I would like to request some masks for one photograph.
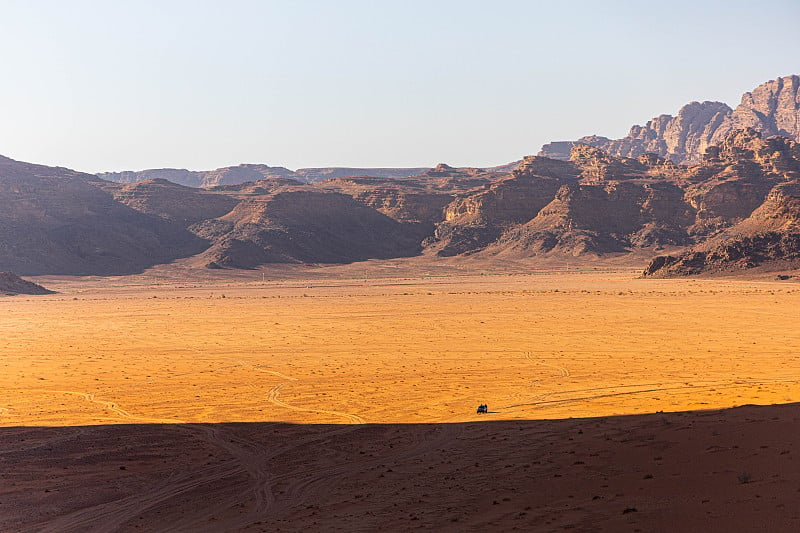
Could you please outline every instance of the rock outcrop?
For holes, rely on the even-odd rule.
[[[588,144],[617,157],[636,157],[645,153],[653,153],[677,163],[690,165],[700,163],[707,148],[725,139],[729,133],[735,130],[750,128],[760,132],[766,138],[777,134],[800,142],[800,76],[791,75],[764,83],[752,91],[744,94],[740,104],[734,109],[721,102],[693,102],[682,107],[676,115],[661,115],[650,120],[644,126],[634,125],[627,136],[614,140],[595,136],[585,137],[576,141],[561,141],[544,145],[539,155],[567,160],[566,149],[575,144]]]
[[[540,151],[537,155],[540,157],[565,161],[570,161],[571,150],[574,146],[582,144],[593,147],[602,147],[607,146],[612,140],[606,137],[593,135],[583,137],[575,141],[556,141],[543,145]]]
[[[186,265],[213,268],[254,268],[267,263],[340,263],[426,254],[432,257],[553,258],[557,260],[621,254],[652,255],[669,247],[670,255],[655,257],[644,274],[655,276],[686,275],[795,264],[800,268],[800,144],[790,137],[797,136],[798,82],[796,75],[763,85],[744,97],[736,111],[716,102],[690,103],[674,117],[660,116],[621,140],[593,137],[549,146],[548,153],[558,157],[569,147],[569,161],[530,155],[514,167],[456,168],[442,163],[430,169],[368,169],[386,176],[341,176],[308,183],[322,177],[359,173],[364,169],[331,169],[301,173],[263,165],[242,165],[193,176],[203,188],[182,186],[167,179],[188,179],[185,171],[127,184],[107,181],[91,175],[0,158],[0,269],[25,274],[122,274],[139,272],[154,265],[180,260]]]
[[[40,285],[23,279],[11,272],[0,272],[0,295],[16,295],[20,294],[35,295],[51,294],[54,292],[45,288]]]
[[[777,135],[800,141],[800,76],[792,75],[769,81],[742,96],[741,102],[720,126],[713,138],[713,142],[717,142],[723,139],[730,131],[749,128],[759,131],[765,138]]]
[[[441,256],[450,256],[474,252],[485,248],[498,238],[508,227],[525,222],[536,216],[540,209],[549,203],[560,186],[569,181],[574,181],[576,173],[572,164],[536,157],[528,157],[507,177],[459,195],[444,210],[444,220],[438,225],[433,239],[428,241],[429,248]]]
[[[660,277],[743,270],[760,266],[800,267],[800,162],[800,144],[781,137],[762,139],[754,129],[734,131],[719,146],[709,149],[706,159],[707,165],[697,169],[702,182],[691,187],[686,195],[698,206],[698,220],[694,225],[707,231],[712,235],[678,256],[661,256],[654,258],[645,270],[643,275]],[[725,221],[716,233],[709,231],[709,221],[720,220]],[[703,194],[697,195],[698,188],[702,188]],[[708,175],[710,170],[717,174]]]
[[[501,237],[485,249],[487,253],[520,257],[535,255],[562,254],[577,256],[588,254],[601,255],[611,253],[623,253],[633,247],[658,247],[666,245],[686,245],[689,241],[686,228],[693,220],[694,211],[685,201],[682,190],[674,181],[676,167],[665,160],[652,156],[635,159],[612,157],[598,149],[584,145],[575,145],[571,152],[574,177],[572,181],[560,186],[551,202],[541,208],[536,215],[523,224],[508,227]]]

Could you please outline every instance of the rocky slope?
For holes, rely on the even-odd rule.
[[[727,117],[714,134],[711,142],[719,142],[731,131],[738,129],[752,128],[760,132],[764,138],[777,135],[800,141],[800,76],[793,75],[772,80],[761,85],[752,91],[744,94],[739,105]]]
[[[197,258],[202,265],[214,268],[252,268],[265,263],[344,263],[375,258],[389,258],[415,255],[419,252],[422,235],[417,225],[401,223],[343,194],[304,188],[286,189],[267,195],[259,195],[241,200],[227,215],[193,225],[191,229],[198,235],[212,242],[212,246]]]
[[[438,224],[433,238],[428,240],[428,247],[440,256],[450,256],[474,252],[484,249],[498,238],[506,228],[530,219],[551,200],[559,186],[575,179],[570,164],[537,157],[526,158],[508,177],[483,185],[457,196],[443,211],[443,220]]]
[[[550,202],[543,206],[533,217],[521,224],[507,228],[501,237],[486,249],[487,253],[520,257],[535,255],[562,254],[577,256],[588,254],[600,255],[627,251],[631,249],[685,244],[689,241],[685,227],[692,221],[693,211],[683,197],[683,191],[676,183],[676,170],[673,164],[657,157],[643,156],[636,160],[610,157],[599,149],[584,145],[572,147],[572,179],[560,186]]]
[[[50,294],[53,292],[35,283],[23,279],[11,272],[0,272],[0,295],[13,295],[22,294],[35,295]]]
[[[718,220],[726,222],[708,238],[678,256],[661,256],[654,258],[643,274],[647,276],[691,275],[701,273],[739,270],[772,264],[777,267],[800,267],[800,144],[781,137],[762,139],[754,129],[733,132],[717,147],[710,149],[706,156],[705,163],[691,178],[700,182],[688,188],[688,195],[698,207],[698,220],[694,227],[703,229],[716,228]],[[732,197],[740,201],[731,202]]]
[[[618,157],[636,157],[644,153],[653,153],[677,163],[686,164],[696,164],[700,162],[707,148],[721,141],[731,132],[738,129],[753,128],[766,137],[778,134],[800,142],[800,77],[791,75],[766,82],[750,92],[744,94],[740,104],[734,109],[721,102],[693,102],[682,107],[676,116],[661,115],[650,120],[644,126],[634,125],[626,137],[614,140],[596,136],[585,137],[576,141],[561,141],[544,145],[539,155],[567,160],[570,147],[577,143],[590,144]]]
[[[434,168],[412,177],[387,178],[365,177],[353,177],[329,179],[316,184],[317,188],[339,192],[352,196],[357,200],[401,222],[417,222],[432,225],[441,221],[443,207],[454,199],[455,195],[492,182],[505,175],[505,173],[473,168],[453,168],[446,164],[439,164]]]
[[[138,211],[116,200],[112,193],[102,188],[103,182],[96,177],[64,169],[31,164],[0,157],[0,201],[4,207],[0,212],[0,269],[26,275],[49,274],[120,274],[136,272],[155,264],[168,262],[197,253],[205,247],[205,243],[190,232],[167,220]]]

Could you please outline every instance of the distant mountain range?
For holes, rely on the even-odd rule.
[[[278,178],[289,178],[305,183],[313,183],[327,179],[348,176],[366,176],[392,178],[407,177],[425,172],[429,168],[349,168],[339,167],[317,168],[304,168],[292,171],[283,167],[272,167],[261,164],[242,164],[237,166],[225,167],[208,171],[193,171],[182,169],[152,169],[137,171],[107,172],[97,174],[101,179],[122,183],[130,183],[153,179],[165,179],[177,184],[193,187],[210,187],[224,185],[233,185],[265,179]]]
[[[252,164],[190,175],[204,188],[176,183],[186,171],[151,171],[165,173],[127,184],[61,168],[46,167],[0,157],[0,200],[5,207],[0,213],[0,270],[24,274],[125,274],[139,272],[151,266],[180,260],[183,265],[208,268],[252,268],[271,263],[346,263],[374,258],[470,256],[475,259],[537,257],[583,259],[635,253],[654,257],[645,275],[664,276],[745,269],[759,266],[800,267],[800,143],[787,136],[767,136],[755,128],[733,129],[707,147],[697,163],[685,167],[649,151],[634,158],[617,156],[590,144],[572,144],[568,161],[532,155],[516,163],[490,169],[453,168],[444,164],[404,177],[411,169],[384,169],[388,175],[333,177],[310,183],[297,179],[298,172]],[[765,84],[778,89],[773,100],[782,117],[758,115],[761,124],[791,125],[786,99],[796,76]],[[361,169],[327,169],[328,175],[359,173]],[[747,100],[758,101],[765,92],[758,89]],[[800,104],[794,103],[795,119],[800,116]],[[656,255],[668,246],[673,255]]]
[[[653,153],[679,164],[698,164],[707,148],[722,141],[730,132],[737,129],[752,128],[758,131],[765,137],[779,135],[800,142],[800,78],[795,74],[767,82],[744,94],[739,105],[734,109],[721,102],[693,102],[681,107],[676,116],[661,115],[650,120],[644,126],[634,125],[626,137],[614,140],[595,135],[584,137],[575,141],[558,141],[543,146],[538,155],[568,161],[570,148],[576,144],[587,144],[601,149],[612,155],[620,157],[636,157],[645,153]]]
[[[429,167],[407,168],[373,168],[339,167],[303,168],[292,171],[283,167],[272,167],[261,164],[242,164],[237,166],[225,167],[208,171],[193,171],[182,169],[152,169],[137,171],[107,172],[96,174],[100,179],[121,183],[134,183],[139,181],[155,179],[164,179],[177,184],[193,187],[212,187],[226,185],[234,185],[266,179],[279,178],[292,179],[302,183],[314,183],[332,178],[347,177],[403,178],[422,174],[429,170]],[[519,161],[485,169],[490,172],[509,172],[518,165]]]

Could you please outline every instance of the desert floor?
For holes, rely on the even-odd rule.
[[[717,279],[643,280],[631,269],[535,270],[509,267],[503,274],[466,267],[424,269],[388,261],[338,267],[192,275],[164,269],[122,278],[37,278],[58,295],[0,297],[0,531],[228,531],[409,529],[579,531],[799,530],[800,524],[799,416],[800,386],[800,285],[794,281]],[[475,414],[478,403],[489,403],[489,415]]]

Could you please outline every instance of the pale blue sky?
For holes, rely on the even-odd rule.
[[[800,73],[800,0],[658,1],[388,1],[288,1],[0,0],[0,154],[21,160],[93,171],[168,167],[207,169],[250,161],[294,168],[308,166],[425,166],[445,162],[453,165],[487,166],[505,163],[538,151],[542,143],[593,134],[620,137],[632,126],[664,112],[672,114],[691,100],[721,100],[735,107],[742,93],[779,76]]]

